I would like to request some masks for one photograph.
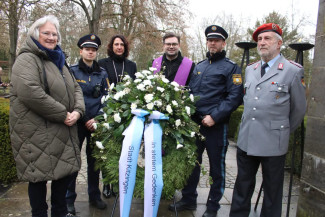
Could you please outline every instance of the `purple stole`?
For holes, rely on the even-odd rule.
[[[174,80],[176,82],[180,85],[183,86],[185,86],[186,82],[190,72],[193,62],[189,59],[187,57],[183,57],[182,63],[180,65],[178,69],[175,77]],[[155,75],[157,72],[160,72],[162,60],[163,56],[160,56],[153,61],[152,66],[153,67],[157,69],[154,72]]]

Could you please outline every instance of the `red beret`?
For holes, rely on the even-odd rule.
[[[280,26],[274,23],[267,23],[262,25],[256,29],[252,36],[255,42],[256,41],[257,43],[258,39],[257,39],[259,34],[265,32],[271,31],[276,33],[280,35],[281,37],[282,35],[282,29],[279,27]]]

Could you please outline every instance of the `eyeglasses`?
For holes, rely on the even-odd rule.
[[[164,43],[166,46],[171,47],[171,46],[175,47],[179,45],[178,43]]]
[[[53,38],[57,38],[58,36],[58,34],[57,33],[45,32],[41,32],[41,34],[45,35],[47,37],[51,37],[52,35]]]

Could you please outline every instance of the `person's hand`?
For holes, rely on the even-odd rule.
[[[93,119],[91,119],[89,120],[85,123],[85,125],[88,130],[92,132],[96,130],[95,129],[93,125],[93,124],[97,122]]]
[[[215,121],[213,119],[210,115],[206,115],[206,117],[205,115],[202,121],[202,125],[206,127],[210,127],[214,125],[215,125]]]
[[[73,126],[77,121],[80,117],[80,113],[76,111],[71,112],[73,113],[68,112],[67,115],[66,120],[63,122],[68,126]]]

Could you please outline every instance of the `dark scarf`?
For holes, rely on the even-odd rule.
[[[206,56],[208,59],[208,60],[212,62],[225,58],[226,54],[226,51],[224,50],[220,51],[222,52],[215,53],[211,55],[210,52],[207,52]]]
[[[121,57],[120,55],[116,55],[114,52],[113,55],[110,56],[112,60],[116,61],[117,62],[122,62],[126,59],[123,54]]]
[[[56,45],[55,49],[54,50],[46,48],[39,43],[39,41],[38,41],[33,38],[32,38],[35,43],[38,47],[40,49],[46,52],[51,61],[58,67],[61,72],[65,62],[65,56],[59,45]]]
[[[82,57],[79,61],[79,65],[78,63],[80,69],[85,72],[91,74],[93,72],[99,72],[101,71],[100,68],[99,64],[95,61],[93,61],[93,63],[91,67],[90,67],[85,63],[84,62],[82,59]]]

